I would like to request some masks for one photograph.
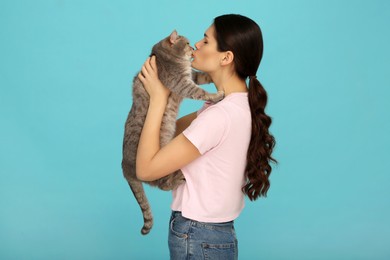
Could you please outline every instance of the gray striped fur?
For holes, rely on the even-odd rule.
[[[159,78],[165,86],[171,90],[167,105],[164,113],[160,133],[160,146],[163,147],[174,137],[176,122],[180,104],[183,98],[187,98],[217,102],[224,98],[224,92],[219,92],[214,94],[206,92],[195,83],[202,84],[211,82],[210,77],[206,74],[192,70],[190,61],[192,52],[192,48],[189,46],[188,41],[185,37],[180,36],[174,31],[171,35],[156,44],[152,49],[152,54],[156,56]],[[142,182],[137,179],[135,166],[136,154],[140,136],[148,108],[149,102],[149,97],[140,80],[135,76],[133,80],[133,103],[125,124],[125,130],[123,144],[123,156],[122,165],[123,173],[142,211],[144,220],[144,225],[141,232],[144,235],[149,233],[153,224],[153,219],[150,205],[143,188]],[[179,169],[178,171],[158,180],[145,183],[159,188],[163,190],[173,190],[186,180]]]

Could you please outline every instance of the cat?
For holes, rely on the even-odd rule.
[[[171,91],[163,117],[160,132],[160,146],[162,147],[168,143],[175,135],[176,120],[178,114],[179,106],[183,98],[187,98],[217,102],[224,98],[224,92],[210,93],[199,87],[196,83],[201,84],[211,83],[211,79],[207,74],[193,70],[191,67],[191,60],[193,48],[189,45],[189,41],[186,37],[178,35],[175,29],[170,35],[153,46],[151,56],[155,54],[159,78],[164,85]],[[125,124],[125,130],[123,144],[123,152],[122,167],[123,173],[143,213],[144,224],[140,232],[144,235],[149,233],[153,224],[153,219],[150,206],[143,188],[142,182],[137,179],[135,165],[137,148],[149,105],[149,95],[136,75],[133,80],[133,103]],[[144,182],[152,186],[156,186],[163,190],[173,190],[185,181],[183,174],[179,170],[159,180]]]

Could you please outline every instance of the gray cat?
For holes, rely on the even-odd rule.
[[[183,98],[187,98],[217,102],[224,98],[224,93],[220,92],[213,94],[207,92],[196,85],[196,83],[201,84],[210,83],[211,79],[208,75],[200,72],[193,71],[191,67],[191,57],[193,49],[186,38],[178,35],[175,30],[170,35],[153,46],[151,55],[155,55],[159,78],[164,85],[171,90],[167,105],[163,117],[160,132],[160,146],[162,147],[168,143],[175,135],[176,120],[178,114],[179,106]],[[135,165],[137,148],[149,105],[149,95],[136,75],[133,81],[133,103],[125,124],[125,129],[123,145],[123,156],[122,165],[123,173],[142,211],[144,220],[144,225],[141,232],[144,235],[149,233],[153,224],[153,219],[149,203],[143,188],[142,182],[137,179]],[[158,180],[145,183],[159,188],[163,190],[170,190],[174,189],[185,181],[184,177],[179,169],[178,171]]]

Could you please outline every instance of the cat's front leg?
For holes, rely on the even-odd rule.
[[[192,70],[192,79],[195,83],[199,85],[212,83],[213,82],[210,76],[206,73],[194,70]]]
[[[172,92],[176,93],[179,96],[183,98],[188,98],[192,99],[199,100],[211,101],[215,103],[223,99],[224,97],[224,93],[223,91],[219,91],[216,93],[210,93],[206,91],[200,87],[191,80],[187,79],[188,80],[182,80],[184,81],[178,83],[176,86],[180,86],[179,88],[173,89],[172,88]]]
[[[215,103],[223,99],[224,97],[224,91],[219,91],[216,93],[208,93],[207,91],[203,99],[203,100],[208,101],[213,101],[211,102]]]
[[[192,70],[192,78],[195,83],[199,85],[204,84],[208,84],[213,82],[210,76],[206,73],[194,70]],[[224,97],[224,92],[222,91],[215,93],[209,93],[205,91],[205,92],[201,94],[204,95],[201,99],[207,101],[211,101],[215,103],[223,99]]]

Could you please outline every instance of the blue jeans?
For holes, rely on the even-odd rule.
[[[170,260],[184,260],[192,259],[196,260],[205,259],[210,259],[214,260],[223,259],[223,260],[238,259],[238,244],[234,227],[234,221],[222,223],[210,223],[200,222],[185,218],[181,214],[181,212],[173,211],[170,220],[168,244],[169,242]]]

